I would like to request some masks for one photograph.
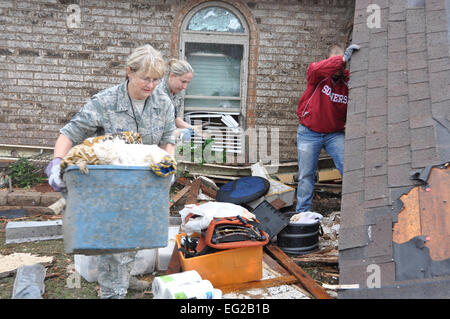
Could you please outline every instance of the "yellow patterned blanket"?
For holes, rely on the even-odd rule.
[[[99,160],[99,159],[94,150],[94,145],[107,142],[108,141],[121,140],[127,144],[142,144],[141,134],[129,131],[113,134],[108,134],[101,136],[89,138],[85,140],[80,144],[73,147],[71,149],[63,159],[61,163],[61,174],[63,173],[64,169],[71,165],[77,165],[82,173],[88,174],[88,170],[87,165],[93,165],[108,164]],[[156,163],[151,163],[149,166],[158,176],[167,176],[176,173],[176,162],[171,156],[166,155]]]

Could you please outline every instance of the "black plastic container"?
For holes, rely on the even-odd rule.
[[[294,255],[301,255],[311,253],[319,250],[319,237],[322,233],[320,221],[315,222],[317,223],[309,224],[293,223],[289,222],[289,223],[282,231],[278,233],[277,238],[277,245],[283,252]],[[287,213],[283,215],[288,215],[290,219],[296,213]]]
[[[263,230],[269,235],[270,240],[286,227],[289,223],[290,217],[282,213],[276,209],[268,202],[264,199],[253,211],[253,213],[256,217],[260,223],[258,227]]]

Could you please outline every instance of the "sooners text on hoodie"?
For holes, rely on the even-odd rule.
[[[299,102],[297,109],[297,114],[301,124],[316,132],[323,133],[329,133],[341,131],[345,129],[348,95],[348,89],[349,71],[344,69],[344,76],[340,80],[334,81],[331,76],[344,67],[344,63],[342,56],[335,56],[324,60],[310,64],[307,71],[307,87]]]

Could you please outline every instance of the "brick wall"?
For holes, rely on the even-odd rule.
[[[0,91],[0,139],[2,144],[53,146],[59,130],[84,104],[95,92],[122,82],[125,74],[124,65],[127,56],[134,47],[148,43],[160,50],[168,60],[173,45],[174,21],[181,10],[200,1],[156,0],[151,1],[99,0],[28,0],[22,1],[0,0],[0,80],[2,84]],[[296,160],[296,136],[297,118],[295,112],[298,101],[305,87],[307,63],[323,58],[328,45],[335,42],[343,43],[348,31],[348,22],[352,20],[354,0],[251,1],[227,0],[227,2],[243,8],[255,36],[252,44],[257,54],[251,54],[249,64],[249,74],[254,74],[250,81],[248,96],[249,123],[255,126],[275,126],[280,128],[280,160]],[[71,4],[78,4],[80,9],[80,28],[69,27],[77,20],[69,19],[74,14],[68,9]]]

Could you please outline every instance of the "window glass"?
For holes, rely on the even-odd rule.
[[[234,33],[238,32],[242,33],[244,30],[239,20],[234,14],[227,10],[223,8],[217,7],[208,7],[199,11],[192,17],[187,26],[187,30],[196,31],[205,31],[226,32],[230,32]]]
[[[196,74],[186,90],[185,107],[211,107],[240,108],[241,68],[241,63],[243,56],[243,45],[227,44],[205,43],[186,43],[186,59],[192,66]]]

